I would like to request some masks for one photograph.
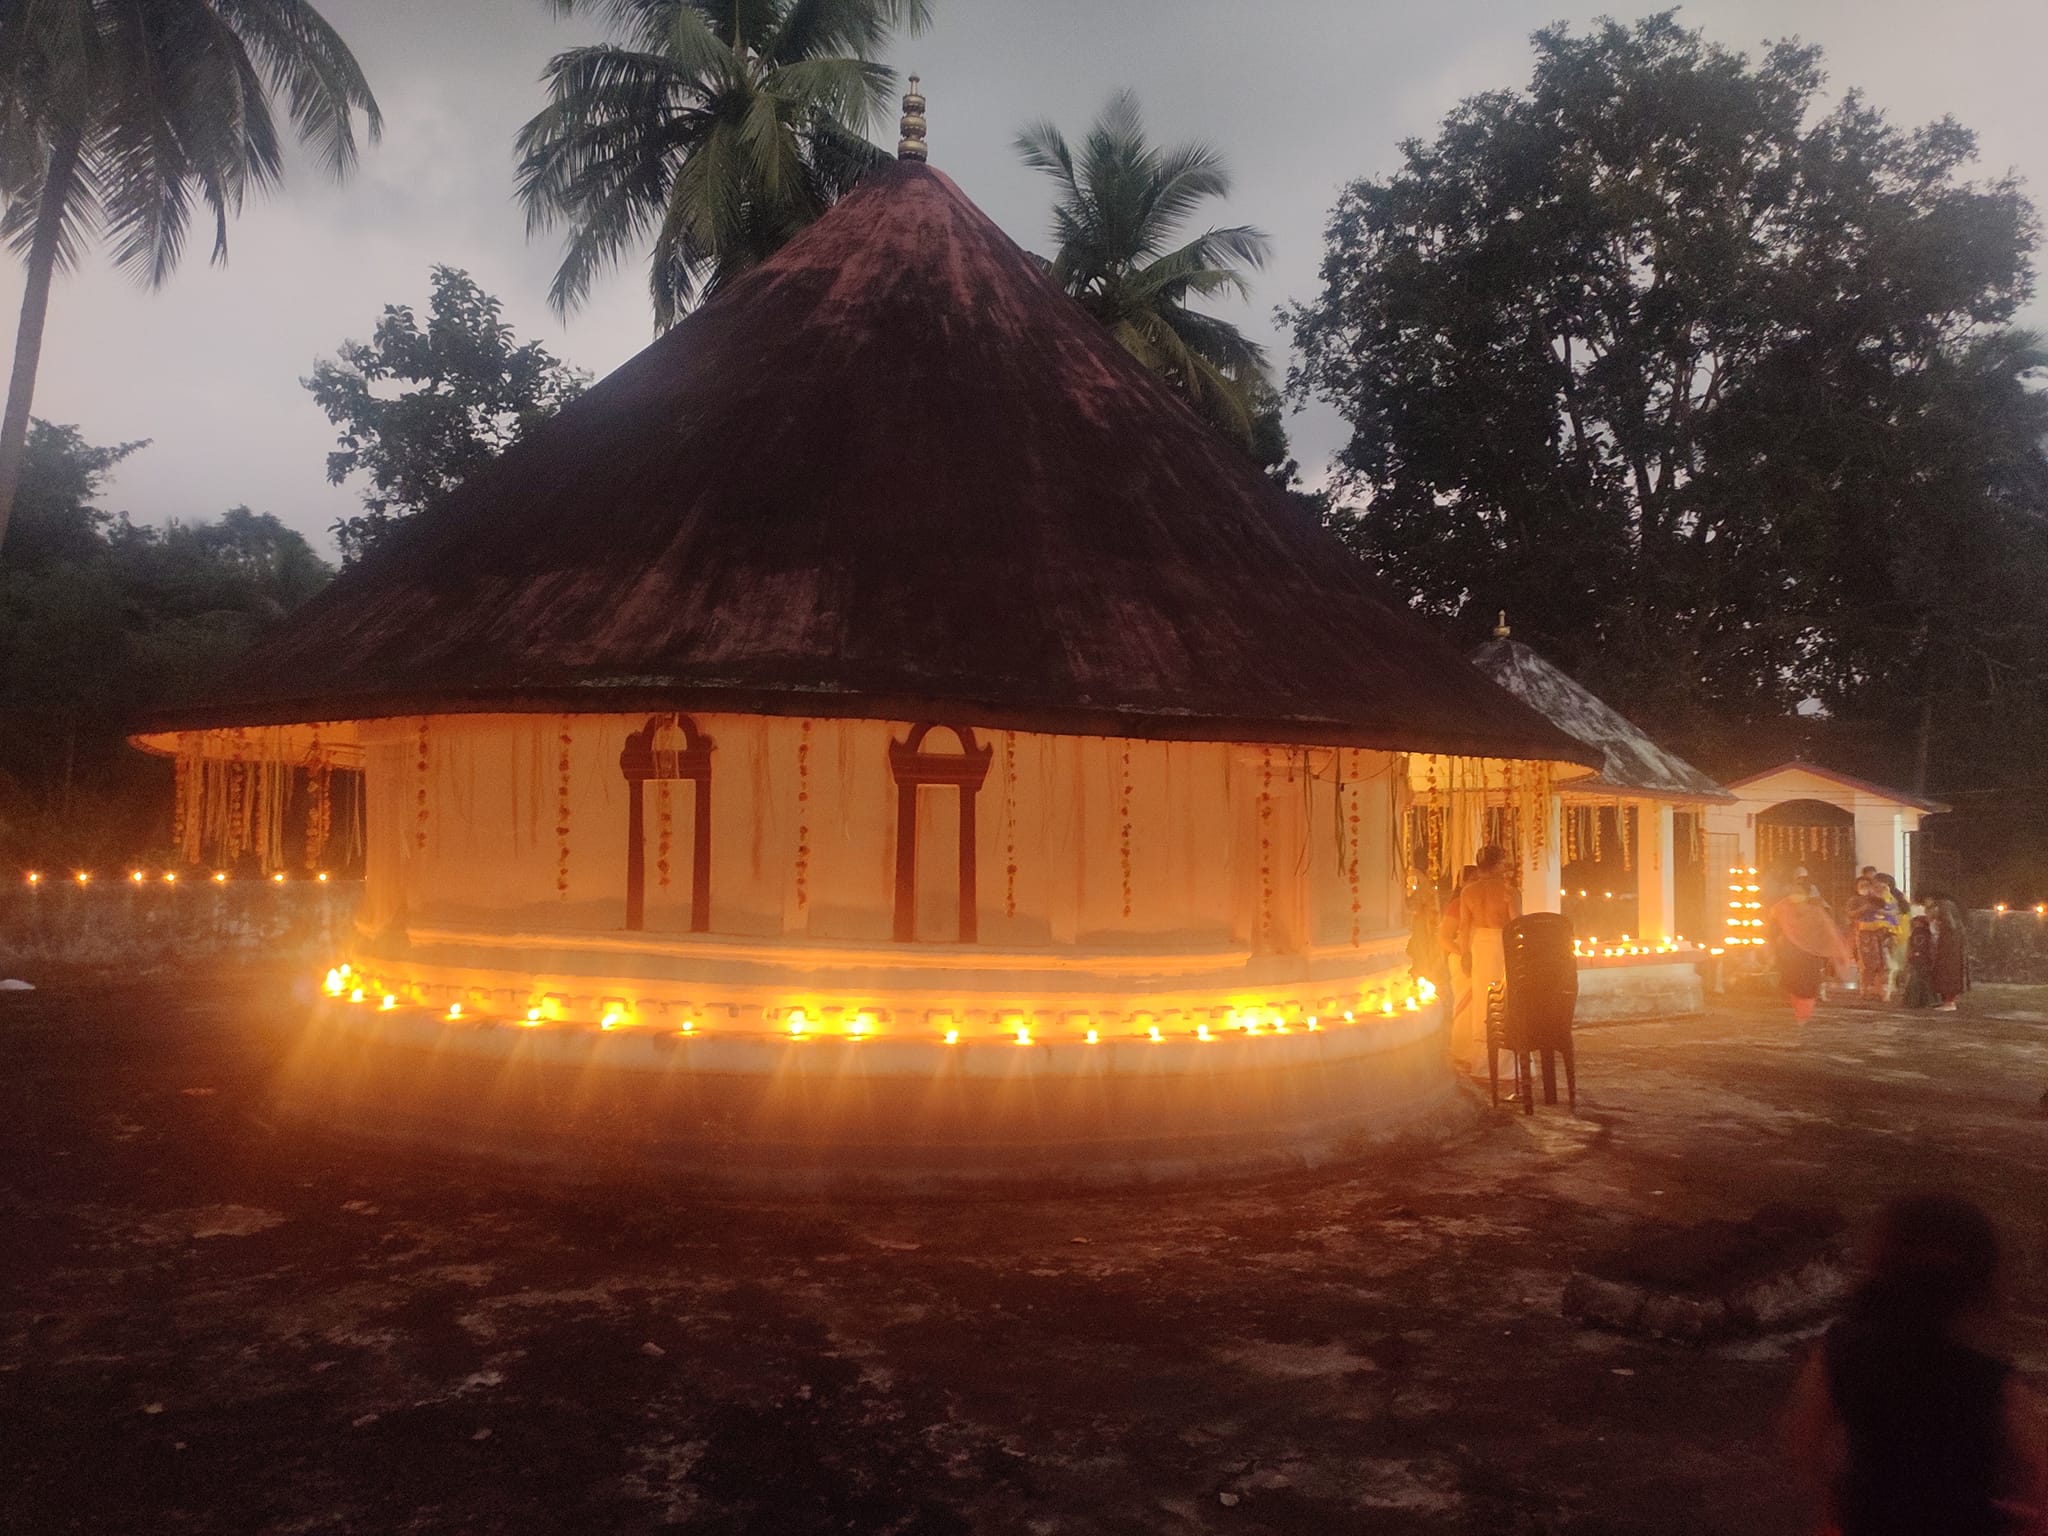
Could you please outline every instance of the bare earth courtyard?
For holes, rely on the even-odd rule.
[[[282,978],[246,973],[211,985],[63,983],[0,998],[0,1529],[10,1532],[1177,1532],[1771,1532],[1798,1528],[1771,1430],[1804,1340],[1794,1336],[1703,1349],[1591,1332],[1563,1316],[1560,1295],[1576,1260],[1662,1223],[1747,1215],[1768,1201],[1830,1201],[1859,1221],[1887,1194],[1937,1181],[1974,1193],[2001,1219],[2015,1249],[2007,1346],[2029,1374],[2048,1377],[2048,1277],[2042,1270],[2048,1023],[2039,996],[1986,988],[1959,1018],[1827,1011],[1803,1032],[1762,1002],[1719,1007],[1705,1019],[1582,1031],[1581,1113],[1479,1114],[1448,1143],[1387,1151],[1366,1164],[1252,1184],[1081,1197],[845,1206],[711,1202],[676,1182],[590,1189],[325,1139],[271,1119],[264,1087],[288,1043],[293,1010]]]

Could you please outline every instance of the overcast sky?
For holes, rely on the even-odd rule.
[[[325,483],[332,431],[297,381],[344,338],[366,336],[386,302],[424,303],[431,263],[463,266],[503,302],[511,323],[593,374],[607,373],[652,339],[641,269],[622,268],[564,325],[545,307],[555,243],[528,240],[513,201],[513,132],[543,102],[537,75],[552,51],[597,37],[592,21],[554,22],[539,0],[321,0],[322,9],[359,54],[386,115],[386,134],[350,181],[336,187],[301,161],[283,191],[249,209],[231,231],[231,264],[207,266],[208,239],[162,292],[146,293],[99,261],[57,281],[34,410],[100,441],[154,440],[122,469],[109,502],[143,520],[210,516],[238,502],[277,514],[331,555],[327,526],[356,508],[356,490]],[[933,0],[934,28],[897,45],[889,62],[924,77],[932,159],[1020,243],[1043,248],[1048,185],[1016,164],[1008,141],[1024,121],[1047,115],[1076,135],[1114,88],[1134,88],[1158,139],[1205,138],[1225,152],[1237,189],[1210,222],[1252,222],[1271,234],[1276,255],[1238,319],[1286,352],[1269,318],[1276,304],[1312,296],[1325,215],[1346,180],[1390,171],[1402,137],[1427,135],[1462,96],[1527,83],[1534,28],[1636,10],[1523,0]],[[2048,202],[2048,4],[2029,0],[1703,0],[1679,14],[1722,44],[1751,51],[1790,34],[1824,46],[1832,89],[1856,85],[1901,124],[1953,114],[1978,133],[1985,174],[2015,170]],[[1335,417],[1313,410],[1290,422],[1298,456],[1312,469],[1325,462],[1343,435]],[[17,313],[21,273],[0,267],[0,314]],[[894,120],[871,131],[893,148]]]

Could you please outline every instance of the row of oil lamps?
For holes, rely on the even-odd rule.
[[[1321,1031],[1330,1025],[1355,1023],[1361,1015],[1385,1016],[1418,1011],[1436,1000],[1437,988],[1425,977],[1397,997],[1394,989],[1369,995],[1359,1009],[1309,1013],[1268,1007],[1213,1010],[1211,1018],[1176,1027],[1163,1026],[1152,1013],[1129,1014],[1132,1037],[1158,1043],[1177,1035],[1208,1042],[1236,1034],[1255,1036]],[[833,1008],[815,1010],[796,1006],[762,1010],[769,1033],[795,1040],[832,1036],[861,1040],[879,1036],[886,1015],[880,1010]],[[327,971],[322,988],[330,998],[386,1011],[420,1007],[344,963]],[[458,1002],[440,1011],[447,1022],[509,1022],[527,1028],[580,1022],[564,1016],[568,1000],[552,993],[527,1007],[522,1015],[502,1020]],[[987,1037],[1027,1045],[1037,1042],[1035,1015],[1010,1011],[993,1015],[1004,1023],[1001,1033]],[[623,998],[603,998],[595,1024],[606,1032],[636,1027],[634,1008]],[[934,1033],[947,1045],[960,1044],[963,1034],[957,1014],[933,1011],[925,1016]],[[1098,1044],[1104,1039],[1100,1024],[1079,1015],[1083,1044]],[[696,1018],[686,1016],[672,1033],[693,1037],[703,1033]]]
[[[165,870],[154,881],[149,871],[132,868],[127,877],[128,883],[137,887],[155,883],[174,886],[181,882],[181,876],[177,870]],[[71,882],[79,886],[90,886],[96,878],[93,871],[80,869],[71,873]],[[31,887],[39,887],[46,883],[46,876],[42,871],[32,870],[25,873],[24,883]],[[270,873],[262,882],[273,885],[287,884],[290,878],[282,871]],[[210,877],[210,884],[225,885],[233,878],[225,871],[214,871]],[[329,872],[321,871],[309,877],[316,883],[328,883],[331,877]]]
[[[1702,948],[1698,943],[1686,940],[1682,935],[1654,942],[1633,940],[1629,934],[1623,933],[1619,942],[1603,945],[1597,936],[1573,940],[1573,954],[1580,958],[1611,958],[1633,956],[1688,954],[1700,952]]]

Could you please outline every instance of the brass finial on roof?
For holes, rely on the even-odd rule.
[[[902,99],[902,113],[897,157],[901,160],[923,162],[927,161],[925,98],[919,91],[919,77],[913,73],[908,79],[908,88]]]
[[[1506,617],[1505,610],[1501,610],[1493,633],[1495,639],[1507,639],[1510,635],[1510,630]]]

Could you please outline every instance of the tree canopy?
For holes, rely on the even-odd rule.
[[[161,763],[126,748],[125,736],[139,713],[189,697],[272,625],[320,589],[332,574],[301,536],[272,517],[236,507],[215,520],[155,527],[136,524],[100,505],[112,471],[146,443],[94,446],[75,428],[37,420],[27,442],[15,533],[0,554],[0,853],[36,863],[127,857],[166,840],[167,776]]]
[[[1033,123],[1019,133],[1014,146],[1025,164],[1050,176],[1059,189],[1053,208],[1054,255],[1047,261],[1048,275],[1106,326],[1126,350],[1173,385],[1211,422],[1274,466],[1285,459],[1285,440],[1262,349],[1228,322],[1189,306],[1191,300],[1226,295],[1249,296],[1247,270],[1263,266],[1269,251],[1268,237],[1251,226],[1214,227],[1185,238],[1181,228],[1204,201],[1228,195],[1230,181],[1219,152],[1204,143],[1156,146],[1147,138],[1135,96],[1124,90],[1113,96],[1076,149],[1050,120]]]
[[[1625,707],[1695,743],[1729,722],[1809,709],[1889,724],[1891,738],[1938,746],[1989,709],[2012,721],[2039,709],[2048,668],[2048,518],[2040,444],[2048,424],[2033,341],[2006,328],[2033,291],[2034,209],[2012,178],[1969,181],[1973,136],[1952,120],[1901,130],[1853,90],[1826,103],[1818,49],[1785,42],[1754,60],[1713,45],[1666,13],[1635,24],[1539,31],[1529,88],[1473,96],[1448,116],[1433,141],[1408,141],[1393,175],[1350,185],[1331,216],[1319,298],[1291,312],[1300,359],[1291,388],[1335,404],[1353,429],[1338,465],[1343,492],[1365,500],[1340,529],[1426,610],[1477,637],[1502,607],[1530,640]]]
[[[519,130],[519,190],[531,233],[566,227],[566,249],[550,293],[558,312],[575,308],[600,273],[651,238],[649,285],[658,327],[671,326],[698,298],[778,249],[890,156],[862,135],[889,102],[895,76],[875,58],[896,31],[920,31],[929,20],[929,0],[547,0],[557,14],[600,11],[618,40],[564,51],[545,70],[550,103]]]
[[[177,266],[195,210],[212,224],[214,261],[226,259],[228,223],[251,191],[265,191],[283,176],[284,150],[271,99],[282,98],[296,133],[337,177],[354,165],[358,114],[372,140],[382,128],[377,105],[351,51],[308,0],[12,0],[0,10],[0,235],[25,262],[27,277],[4,419],[0,419],[0,543],[4,541],[21,469],[53,273],[73,266],[96,237],[109,238],[115,260],[150,287],[160,286]]]
[[[363,515],[339,521],[332,527],[345,561],[357,560],[404,517],[434,505],[471,474],[584,391],[589,377],[559,360],[541,342],[521,342],[502,316],[501,305],[462,270],[436,265],[425,325],[408,305],[387,306],[369,342],[344,342],[336,359],[321,359],[303,384],[340,433],[340,446],[327,458],[328,479],[338,486],[357,473],[367,477]]]

